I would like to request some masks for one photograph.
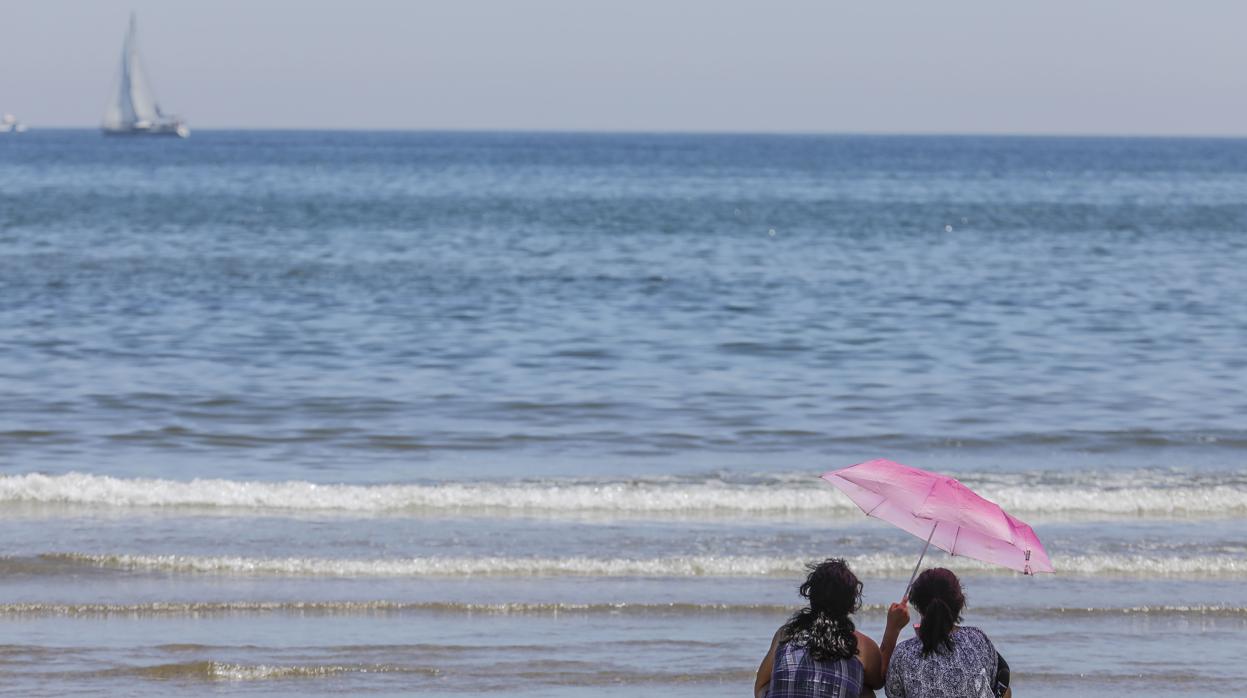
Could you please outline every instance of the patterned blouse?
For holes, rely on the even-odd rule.
[[[810,656],[804,647],[796,646],[788,642],[783,642],[776,648],[771,680],[766,698],[857,698],[862,692],[864,668],[860,661],[856,658],[819,661]]]
[[[898,644],[889,662],[885,687],[887,698],[993,698],[997,663],[997,652],[983,631],[975,627],[956,627],[952,633],[953,647],[951,651],[942,647],[926,657],[922,657],[922,641],[917,638],[912,638]]]

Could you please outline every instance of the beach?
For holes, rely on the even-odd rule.
[[[1237,695],[1247,675],[1237,660],[1247,629],[1247,313],[1247,140],[1221,139],[256,131],[199,131],[185,142],[109,140],[92,131],[33,131],[0,147],[0,676],[20,695],[258,694],[629,696],[672,690],[695,697],[746,693],[773,632],[796,608],[805,563],[843,556],[866,584],[858,628],[879,639],[885,608],[902,593],[923,542],[867,516],[817,476],[878,456],[953,475],[1034,527],[1057,570],[1034,578],[933,551],[927,563],[957,570],[967,587],[966,624],[983,628],[1011,664],[1018,695]]]

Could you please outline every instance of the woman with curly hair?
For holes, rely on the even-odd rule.
[[[860,695],[873,695],[873,689],[883,686],[882,662],[879,648],[873,640],[856,630],[851,615],[860,607],[862,584],[842,559],[829,559],[821,563],[810,565],[807,579],[799,588],[800,595],[810,603],[793,615],[775,634],[770,647],[759,668],[755,685],[755,698],[855,698]]]

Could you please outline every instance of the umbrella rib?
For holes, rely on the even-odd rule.
[[[879,502],[874,505],[870,510],[865,512],[867,516],[871,516],[875,510],[879,508],[886,500],[886,498],[881,498]]]
[[[918,505],[918,509],[922,508],[930,498],[934,492],[934,491],[941,481],[935,479],[931,484],[926,494],[923,498]]]

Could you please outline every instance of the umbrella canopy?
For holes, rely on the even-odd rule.
[[[883,459],[877,459],[826,473],[821,477],[848,495],[867,515],[882,519],[954,555],[961,555],[1028,574],[1054,571],[1048,555],[1030,526],[1003,511],[999,506],[975,493],[956,479]]]

